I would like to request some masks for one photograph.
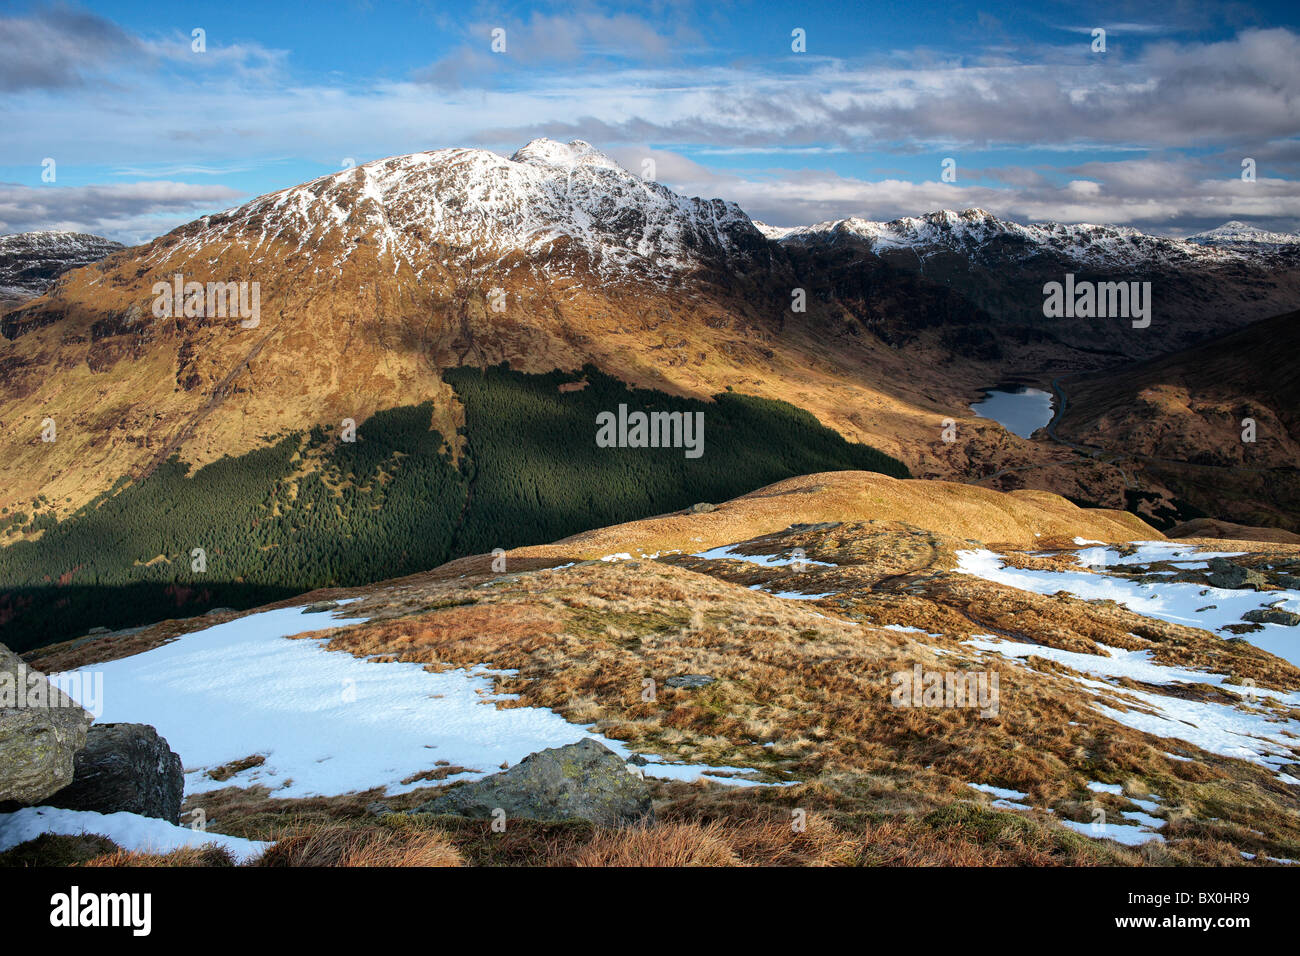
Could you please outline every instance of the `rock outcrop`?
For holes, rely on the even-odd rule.
[[[74,775],[70,784],[43,801],[47,805],[61,808],[109,813],[124,811],[179,824],[184,782],[181,759],[151,725],[111,723],[93,726],[87,735],[85,748],[76,754]]]
[[[1300,626],[1300,614],[1279,608],[1267,608],[1248,611],[1243,615],[1243,620],[1260,624],[1275,624],[1285,626]]]
[[[84,744],[93,718],[82,707],[6,648],[0,644],[0,802],[36,803],[70,783],[74,776],[74,755]]]
[[[1238,589],[1249,588],[1258,590],[1267,582],[1262,574],[1251,569],[1242,567],[1224,558],[1211,558],[1208,563],[1209,570],[1206,576],[1207,582],[1213,587],[1227,589]]]
[[[642,776],[629,769],[625,761],[596,740],[588,738],[577,743],[532,754],[510,769],[455,788],[417,808],[416,812],[447,814],[486,819],[503,810],[507,820],[513,817],[540,820],[585,820],[605,826],[625,826],[653,820],[653,808],[648,788]]]

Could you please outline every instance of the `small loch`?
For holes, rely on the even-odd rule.
[[[977,416],[995,420],[1009,431],[1021,437],[1028,438],[1037,429],[1047,425],[1053,417],[1053,398],[1051,394],[1040,389],[1022,386],[999,386],[985,390],[985,397],[970,407]]]

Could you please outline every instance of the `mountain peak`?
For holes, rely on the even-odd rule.
[[[534,139],[518,150],[511,157],[512,162],[551,167],[573,168],[579,166],[600,167],[627,174],[618,163],[586,141],[575,139],[565,143],[544,137]]]
[[[262,257],[267,244],[283,243],[314,276],[318,268],[339,269],[361,248],[372,248],[390,271],[406,267],[418,276],[445,268],[451,262],[484,267],[522,253],[531,257],[552,250],[565,256],[568,264],[552,259],[550,268],[588,268],[605,277],[631,270],[666,276],[693,270],[707,261],[721,262],[739,248],[758,241],[758,231],[735,203],[684,197],[630,172],[587,142],[536,138],[507,158],[489,150],[450,148],[383,159],[258,198],[238,208],[185,225],[162,241],[184,255],[210,260],[211,250],[232,243]]]
[[[1238,220],[1232,220],[1212,229],[1188,237],[1188,242],[1206,245],[1221,244],[1246,244],[1287,245],[1300,243],[1300,236],[1288,233],[1277,233],[1268,231]]]

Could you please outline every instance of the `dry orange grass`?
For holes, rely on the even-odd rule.
[[[81,864],[88,867],[228,867],[236,865],[227,850],[214,844],[197,847],[184,847],[165,854],[153,854],[119,849],[115,852],[100,856]]]
[[[665,821],[649,827],[620,830],[599,830],[588,843],[547,860],[550,866],[633,866],[637,867],[846,865],[853,863],[860,851],[854,839],[838,831],[823,817],[809,816],[800,831],[795,830],[791,818],[732,818],[707,821]]]
[[[751,550],[769,555],[804,546],[810,559],[834,563],[802,572],[729,560],[704,561],[681,556],[508,573],[497,578],[404,582],[402,589],[361,603],[371,622],[333,632],[331,648],[442,667],[490,663],[518,672],[496,679],[497,691],[519,695],[519,704],[549,708],[636,748],[693,762],[755,767],[775,780],[843,778],[851,791],[867,778],[895,783],[849,802],[889,813],[923,814],[955,798],[973,798],[964,781],[1022,789],[1035,807],[1052,807],[1061,818],[1085,820],[1094,801],[1117,813],[1131,808],[1127,797],[1096,797],[1085,789],[1089,780],[1131,782],[1205,818],[1217,818],[1209,838],[1247,822],[1268,834],[1273,855],[1288,856],[1300,842],[1295,800],[1261,767],[1158,741],[1097,713],[1093,700],[1124,710],[1136,704],[1125,687],[1083,689],[1062,666],[1038,657],[1020,663],[977,653],[963,642],[980,633],[1104,656],[1103,646],[1146,651],[1159,663],[1199,668],[1289,692],[1300,682],[1294,667],[1243,642],[1137,615],[1118,605],[1024,592],[948,570],[961,540],[885,521],[769,535]],[[963,708],[895,707],[890,702],[891,675],[919,663],[927,670],[996,670],[1001,680],[1000,711],[989,720]],[[1059,859],[1060,849],[969,847],[956,835],[920,854],[886,828],[868,858],[901,862],[923,858],[1040,861]],[[709,674],[716,682],[700,690],[673,690],[663,680],[680,672]],[[749,588],[834,594],[820,601],[786,601]],[[1185,685],[1173,693],[1208,700],[1224,696],[1209,685]],[[918,628],[929,633],[916,635],[870,626],[889,623]],[[658,681],[656,700],[641,698],[646,676]],[[613,853],[612,836],[589,852]],[[1178,761],[1165,755],[1170,750],[1194,759]],[[930,826],[917,839],[936,840]]]
[[[777,554],[796,546],[830,565],[805,571],[683,556],[545,569],[511,558],[506,575],[488,575],[486,562],[449,566],[373,588],[349,611],[369,619],[326,632],[331,650],[440,668],[483,664],[515,671],[495,677],[496,692],[520,696],[496,706],[541,706],[637,749],[690,762],[753,768],[772,781],[805,781],[800,787],[734,792],[722,801],[717,784],[667,792],[655,784],[660,823],[645,830],[616,832],[530,823],[490,837],[480,825],[434,821],[432,835],[414,838],[388,817],[381,827],[366,811],[370,795],[297,802],[226,790],[194,799],[226,833],[285,842],[267,855],[266,865],[431,865],[450,846],[468,865],[820,865],[875,863],[902,865],[1220,862],[1227,846],[1283,858],[1300,856],[1300,819],[1295,795],[1269,769],[1145,735],[1098,712],[1096,702],[1121,710],[1136,705],[1129,685],[1082,687],[1062,665],[1035,656],[1015,663],[963,643],[982,633],[1083,653],[1104,654],[1103,646],[1148,651],[1155,662],[1198,668],[1290,692],[1300,686],[1296,669],[1246,643],[1136,615],[1115,604],[1023,592],[952,571],[960,527],[931,532],[891,519],[771,533],[742,552]],[[1131,808],[1129,798],[1153,794],[1198,824],[1164,829],[1170,846],[1126,852],[1073,833],[1043,815],[960,809],[985,801],[967,782],[1014,788],[1061,819],[1086,820],[1093,805],[1116,815]],[[1000,711],[985,720],[970,709],[892,706],[891,675],[918,665],[937,671],[994,670],[1001,679]],[[708,674],[716,681],[696,691],[670,688],[665,678],[682,673]],[[1191,683],[1161,692],[1218,701],[1223,691]],[[1029,492],[1003,499],[1052,511],[1060,500]],[[831,595],[815,601],[784,600],[750,587]],[[792,836],[787,815],[795,807],[809,808],[809,829]],[[773,499],[819,496],[795,479]],[[1123,783],[1124,795],[1090,793],[1090,781]],[[722,522],[724,544],[744,540],[740,527]],[[642,697],[646,677],[657,681],[657,696]],[[881,628],[887,623],[922,629],[924,635]],[[408,809],[405,795],[385,802]]]
[[[271,867],[448,867],[463,865],[463,857],[442,832],[434,830],[395,829],[382,826],[327,825],[309,827],[284,836],[257,859],[253,865]]]
[[[740,862],[725,829],[718,823],[706,824],[670,824],[619,831],[601,831],[587,844],[578,848],[570,856],[563,856],[547,861],[554,866],[605,867],[611,866],[628,867],[734,866]]]
[[[1293,551],[1300,551],[1300,535],[1280,528],[1251,526],[1210,518],[1198,518],[1180,524],[1170,529],[1166,537],[1203,546],[1234,550],[1249,550],[1259,542],[1265,542],[1272,546],[1282,546]]]

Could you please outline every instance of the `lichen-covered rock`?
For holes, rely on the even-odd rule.
[[[1205,579],[1212,587],[1228,589],[1240,589],[1245,588],[1260,589],[1266,582],[1265,577],[1257,571],[1242,567],[1224,558],[1211,558],[1208,563],[1208,572]]]
[[[74,701],[5,647],[0,644],[0,802],[37,803],[73,780],[75,754],[84,745],[93,717]]]
[[[541,820],[584,820],[607,826],[625,826],[653,819],[653,807],[647,785],[639,773],[629,769],[625,761],[596,740],[588,738],[577,743],[533,753],[508,770],[455,788],[417,808],[416,812],[447,814],[486,819],[494,816],[496,810],[503,811],[507,820],[514,818]]]
[[[143,724],[111,723],[92,726],[87,736],[85,748],[76,755],[74,776],[70,784],[44,801],[48,806],[105,813],[124,811],[179,824],[184,782],[181,759],[152,726]]]

